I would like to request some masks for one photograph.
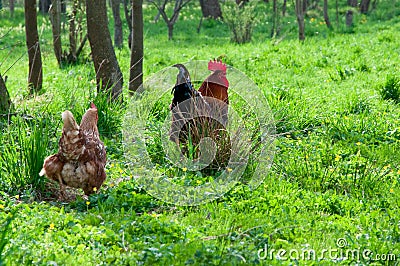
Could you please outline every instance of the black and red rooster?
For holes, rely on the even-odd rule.
[[[217,153],[213,165],[225,166],[230,154],[230,140],[226,130],[228,119],[228,108],[229,100],[228,93],[229,83],[226,76],[227,65],[218,60],[211,60],[208,64],[208,69],[212,72],[202,83],[198,90],[195,89],[192,83],[189,72],[183,64],[178,64],[172,65],[179,70],[176,83],[172,90],[173,96],[172,103],[170,106],[172,113],[172,120],[170,132],[170,139],[182,147],[183,154],[187,155],[188,150],[186,146],[190,143],[194,147],[198,145],[201,139],[208,137],[212,139],[217,145]]]

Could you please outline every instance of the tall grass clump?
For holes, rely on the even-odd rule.
[[[183,156],[190,160],[197,161],[205,166],[210,165],[204,169],[207,173],[223,169],[228,163],[231,152],[231,142],[229,134],[222,124],[218,121],[202,107],[192,111],[199,115],[192,118],[184,118],[186,113],[178,108],[173,114],[174,116],[170,130],[170,140],[175,139],[179,142],[179,148]],[[147,121],[148,138],[146,144],[149,155],[154,164],[162,165],[166,164],[166,154],[163,148],[162,139],[162,135],[166,133],[163,127],[163,123],[168,113],[164,107],[168,104],[157,102],[153,107]],[[179,161],[179,155],[175,154],[176,158],[172,159]],[[215,148],[215,154],[213,154],[212,147]],[[213,114],[216,116],[222,116],[222,114]],[[213,146],[210,141],[214,142]]]
[[[122,121],[124,114],[124,110],[125,110],[123,102],[115,101],[110,102],[108,98],[106,93],[99,93],[95,99],[94,102],[97,107],[99,111],[98,113],[99,117],[98,125],[99,131],[103,136],[112,138],[116,136],[116,135],[121,136],[121,129]]]
[[[195,160],[202,157],[207,161],[211,158],[215,156],[212,161],[208,162],[209,166],[204,169],[208,172],[211,171],[217,171],[225,168],[231,155],[231,140],[229,134],[222,124],[221,125],[218,121],[208,117],[198,117],[189,121],[183,126],[184,129],[180,131],[179,137],[181,145],[181,149],[184,155],[191,160]],[[200,145],[202,141],[207,138],[215,144],[215,155],[213,154],[211,150],[201,150]],[[209,143],[208,146],[204,147],[211,148]]]
[[[40,190],[44,190],[45,181],[44,177],[40,177],[39,173],[43,165],[43,160],[49,153],[48,149],[49,143],[49,127],[45,118],[40,118],[33,121],[29,121],[25,118],[21,117],[14,117],[6,128],[3,129],[3,133],[0,137],[1,142],[0,151],[0,187],[2,190],[14,193],[31,188]]]
[[[386,79],[385,84],[381,86],[379,91],[381,95],[381,97],[385,100],[392,100],[396,103],[400,103],[400,78],[396,76],[392,75],[388,75]]]
[[[252,1],[247,3],[244,1],[238,4],[232,1],[228,1],[223,8],[224,21],[228,26],[231,32],[231,40],[237,44],[241,44],[246,43],[251,41],[253,30],[255,26],[256,22],[256,15],[255,10],[256,6],[256,2]]]

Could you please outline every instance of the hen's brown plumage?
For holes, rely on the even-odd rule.
[[[106,177],[105,171],[106,157],[106,152],[103,142],[100,140],[97,125],[98,115],[96,106],[92,103],[90,109],[83,115],[80,127],[76,122],[71,112],[67,110],[61,115],[64,123],[62,135],[59,142],[59,149],[58,153],[50,156],[45,159],[40,175],[46,175],[49,179],[57,181],[60,185],[61,193],[64,194],[64,185],[76,188],[82,188],[86,195],[90,195],[96,190],[100,188]]]

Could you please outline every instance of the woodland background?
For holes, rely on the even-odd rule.
[[[0,199],[0,264],[120,264],[276,264],[396,264],[400,255],[399,168],[400,129],[399,124],[400,80],[399,72],[400,1],[261,1],[257,2],[201,1],[102,1],[53,1],[50,11],[50,1],[2,1],[0,15]],[[125,105],[144,79],[172,64],[195,60],[217,58],[242,71],[255,81],[267,99],[274,114],[276,129],[276,150],[273,165],[261,186],[252,191],[244,180],[219,199],[199,206],[183,207],[167,204],[148,195],[135,180],[124,159],[121,128]],[[99,132],[108,149],[107,181],[99,193],[86,200],[79,193],[71,191],[71,201],[59,202],[54,195],[55,185],[38,176],[45,157],[56,151],[61,128],[61,112],[69,108],[79,120],[92,100],[99,107]],[[156,119],[149,133],[152,141],[148,146],[156,164],[177,177],[176,183],[201,185],[213,178],[171,167],[159,151],[159,128]],[[258,257],[257,252],[266,247],[270,250],[297,250],[299,255]],[[346,255],[346,250],[371,250],[368,256],[353,257]],[[333,256],[317,257],[323,249],[338,249],[343,252]],[[168,114],[169,98],[157,110],[156,117]],[[317,251],[317,256],[310,259],[301,258],[301,251]],[[221,13],[207,15],[207,8],[219,4]],[[345,246],[338,246],[338,239],[345,239]],[[128,37],[132,32],[131,50],[128,46]],[[240,108],[240,103],[231,102],[233,107]]]

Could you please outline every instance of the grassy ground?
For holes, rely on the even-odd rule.
[[[330,265],[334,263],[391,265],[398,262],[400,255],[399,203],[400,147],[399,108],[398,104],[400,52],[398,42],[400,35],[399,9],[396,3],[382,2],[383,6],[368,16],[356,14],[352,32],[336,25],[334,33],[327,30],[320,14],[311,14],[306,18],[307,38],[303,44],[296,40],[295,20],[292,11],[282,21],[283,40],[268,39],[270,27],[268,11],[262,8],[252,42],[239,46],[230,42],[229,29],[221,22],[205,21],[200,34],[195,34],[200,9],[193,6],[184,10],[176,26],[174,41],[167,41],[167,31],[163,22],[153,23],[155,9],[145,7],[145,46],[144,71],[146,77],[174,63],[208,59],[223,55],[226,62],[243,72],[255,81],[267,99],[274,114],[277,134],[274,162],[261,185],[252,192],[246,184],[240,183],[216,201],[193,207],[179,207],[162,202],[150,196],[135,182],[123,156],[120,133],[121,106],[107,104],[95,95],[95,77],[87,46],[81,64],[58,70],[52,51],[50,25],[47,17],[39,17],[44,66],[44,88],[42,93],[34,97],[27,96],[27,59],[24,40],[23,13],[19,9],[12,20],[6,11],[0,11],[0,36],[9,33],[0,39],[0,68],[2,75],[9,67],[7,85],[14,103],[16,116],[10,121],[0,120],[2,131],[0,138],[0,224],[5,235],[0,240],[0,261],[8,265],[33,264],[83,265],[104,264],[234,264],[257,263],[268,265],[307,264]],[[51,188],[37,177],[43,158],[56,150],[61,127],[61,112],[69,108],[79,119],[91,99],[100,107],[100,131],[108,149],[107,179],[99,194],[84,200],[78,195],[76,200],[65,203],[56,201]],[[129,68],[129,49],[125,47],[116,51],[126,82]],[[334,21],[334,7],[330,19]]]

